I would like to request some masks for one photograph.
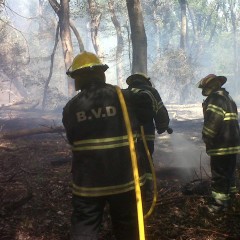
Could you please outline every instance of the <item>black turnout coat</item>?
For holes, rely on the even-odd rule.
[[[213,156],[222,155],[235,154],[240,153],[240,135],[238,119],[238,113],[236,104],[225,89],[221,87],[221,89],[217,91],[210,94],[203,103],[204,123],[202,134],[202,138],[206,145],[206,151],[208,155]]]
[[[63,116],[62,121],[66,131],[67,138],[72,147],[73,156],[72,169],[73,182],[72,184],[73,194],[80,196],[86,196],[90,197],[110,195],[126,192],[134,189],[134,183],[128,137],[121,107],[116,90],[114,86],[96,81],[85,88],[66,104],[63,110]],[[151,174],[145,154],[139,144],[138,137],[140,133],[140,125],[152,117],[152,110],[149,106],[149,98],[146,94],[140,93],[137,95],[128,90],[123,90],[124,97],[126,102],[133,132],[137,154],[140,180],[140,184],[144,185],[145,181]]]

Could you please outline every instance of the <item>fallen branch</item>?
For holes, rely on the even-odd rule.
[[[19,111],[30,110],[34,109],[39,105],[39,101],[32,101],[20,100],[20,101],[7,104],[3,105],[0,106],[0,110],[6,110]]]
[[[56,127],[50,127],[48,128],[44,127],[32,129],[28,129],[20,130],[8,133],[3,134],[2,137],[2,138],[7,139],[12,139],[27,136],[38,134],[53,133],[58,133],[65,132],[63,126],[58,126]]]
[[[176,204],[180,202],[185,201],[187,199],[196,199],[194,198],[198,199],[199,197],[199,195],[184,195],[178,196],[174,195],[174,196],[166,198],[161,198],[161,196],[158,197],[159,200],[157,200],[156,205],[157,206],[167,205],[172,204]],[[202,196],[205,197],[209,197],[207,196]]]
[[[175,228],[179,228],[185,230],[198,231],[207,232],[215,234],[222,236],[227,237],[227,239],[237,239],[227,234],[212,230],[208,229],[201,228],[197,227],[198,228],[193,228],[189,227],[191,228],[179,226],[174,224],[174,225]]]

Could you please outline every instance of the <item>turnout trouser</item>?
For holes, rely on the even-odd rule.
[[[212,182],[211,186],[212,190],[212,195],[215,200],[220,203],[226,204],[229,202],[231,193],[236,190],[235,175],[237,154],[233,154],[231,155],[215,156],[211,156],[211,164]]]
[[[105,206],[108,202],[111,219],[112,224],[113,232],[117,240],[138,240],[138,226],[136,202],[135,195],[134,191],[109,196],[99,197],[80,197],[73,194],[72,201],[73,211],[71,221],[71,232],[72,240],[97,240],[101,225]]]

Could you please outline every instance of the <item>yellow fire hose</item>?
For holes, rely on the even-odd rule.
[[[137,207],[138,222],[139,234],[139,240],[145,240],[145,234],[144,223],[143,212],[142,201],[140,185],[139,180],[139,175],[138,170],[136,153],[133,136],[129,116],[127,110],[126,104],[121,90],[117,85],[116,89],[121,106],[125,123],[128,136],[129,146],[131,156],[133,173],[135,186],[135,190]]]
[[[144,218],[148,218],[152,213],[155,207],[157,200],[157,184],[155,171],[152,158],[148,148],[146,140],[143,126],[141,126],[141,134],[145,150],[146,151],[150,166],[153,179],[153,198],[151,206],[149,210],[145,216],[144,214]]]
[[[145,238],[145,233],[143,215],[142,201],[141,194],[141,190],[139,180],[139,175],[138,170],[136,153],[131,126],[129,116],[127,110],[126,104],[121,90],[120,88],[116,86],[117,93],[118,95],[122,110],[126,127],[127,131],[130,151],[132,163],[134,180],[137,205],[137,206],[139,233],[140,240],[144,240]],[[145,150],[146,151],[150,166],[152,174],[153,180],[153,193],[154,191],[152,203],[150,208],[146,215],[144,215],[144,219],[145,218],[149,217],[152,213],[156,204],[157,198],[157,185],[156,176],[155,172],[152,158],[148,148],[146,140],[143,126],[141,126],[141,134]]]

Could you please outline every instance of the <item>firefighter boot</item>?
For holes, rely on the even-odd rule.
[[[229,200],[225,201],[227,200],[224,201],[216,199],[212,199],[210,204],[209,204],[207,208],[210,214],[211,212],[212,214],[219,213],[223,213],[228,211],[230,206],[230,202]]]

